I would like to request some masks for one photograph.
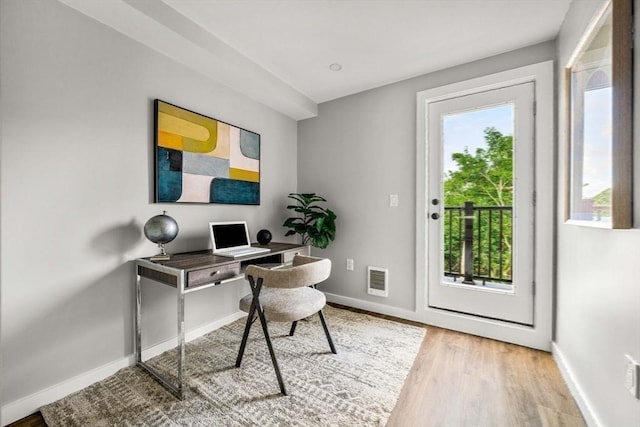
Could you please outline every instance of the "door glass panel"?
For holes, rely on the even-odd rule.
[[[445,285],[453,283],[507,290],[511,290],[513,273],[512,257],[513,179],[514,165],[513,160],[514,106],[510,103],[443,115],[442,120],[443,222],[442,239],[443,257],[442,262]]]

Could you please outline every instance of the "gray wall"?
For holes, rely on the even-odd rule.
[[[421,90],[555,58],[555,43],[545,43],[322,104],[317,118],[298,123],[299,147],[297,152],[295,122],[193,72],[58,3],[39,1],[1,0],[0,5],[0,100],[1,106],[0,215],[3,405],[133,353],[133,270],[130,260],[157,251],[141,234],[141,226],[150,217],[167,208],[182,227],[177,240],[168,245],[171,252],[207,247],[206,221],[216,219],[248,219],[254,228],[280,230],[288,191],[315,191],[327,197],[338,215],[338,238],[329,249],[315,252],[334,259],[334,273],[323,289],[339,295],[413,311],[415,286],[415,93]],[[557,343],[585,397],[604,425],[627,426],[640,419],[640,405],[623,389],[624,353],[640,361],[640,287],[637,283],[637,261],[640,257],[639,230],[609,231],[570,226],[558,223]],[[262,205],[258,207],[152,205],[152,102],[156,97],[262,133]],[[194,328],[233,313],[242,287],[226,286],[194,294],[187,300],[188,328]],[[560,64],[565,61],[598,2],[574,0],[558,41]],[[386,299],[365,295],[366,264],[390,268],[390,296]],[[154,297],[171,309],[170,296],[152,290]],[[355,272],[346,272],[343,265],[346,257],[355,258]],[[388,207],[390,193],[400,194],[400,207]],[[559,141],[565,140],[561,119]],[[640,209],[635,208],[636,223],[640,223]],[[636,150],[636,164],[640,164],[640,150]]]
[[[5,0],[0,1],[1,110],[1,253],[3,405],[129,355],[133,353],[133,259],[154,254],[158,249],[140,234],[144,221],[166,209],[178,222],[181,230],[176,240],[167,246],[170,253],[209,247],[208,220],[246,219],[254,231],[264,227],[279,231],[286,215],[286,195],[297,188],[296,122],[184,67],[55,1]],[[262,206],[188,205],[153,205],[152,99],[159,98],[262,134]],[[203,325],[237,312],[237,301],[245,287],[230,284],[190,295],[187,301],[187,329]],[[176,312],[171,293],[154,297],[166,302],[171,320]]]
[[[331,258],[334,263],[332,276],[322,289],[333,294],[406,310],[415,310],[416,188],[416,94],[420,91],[485,75],[553,59],[555,55],[555,42],[548,42],[364,92],[319,105],[319,117],[298,122],[298,182],[300,191],[320,193],[326,197],[338,216],[337,239],[328,249],[315,252]],[[366,269],[368,265],[389,268],[389,298],[368,295],[366,291]],[[389,194],[399,194],[399,207],[389,207]],[[345,258],[354,258],[355,271],[345,271]]]
[[[558,247],[556,344],[594,416],[604,426],[640,426],[640,401],[634,399],[624,387],[625,354],[631,355],[636,361],[640,361],[640,284],[638,280],[640,253],[640,230],[605,230],[563,224],[564,188],[561,184],[559,188],[558,219]],[[558,39],[559,72],[567,62],[590,19],[603,1],[573,1]],[[564,176],[566,130],[563,120],[559,120],[560,161],[559,176]],[[636,127],[634,146],[635,182],[640,183],[640,133]],[[640,225],[640,185],[635,185],[635,226]],[[639,123],[640,103],[640,91],[635,91],[635,124]],[[560,81],[558,93],[561,104],[565,86]],[[640,75],[636,61],[635,84],[639,88]],[[635,0],[635,11],[639,10],[640,2]],[[640,38],[636,32],[636,46],[640,45]],[[563,103],[558,110],[563,111]]]

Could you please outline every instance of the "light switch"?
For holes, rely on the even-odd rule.
[[[350,271],[353,271],[354,269],[354,260],[349,258],[347,258],[346,261],[346,269]]]
[[[389,199],[389,203],[390,207],[398,207],[399,203],[399,199],[398,194],[390,194]]]

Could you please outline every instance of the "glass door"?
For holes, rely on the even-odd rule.
[[[428,107],[428,173],[427,198],[429,206],[427,231],[428,235],[428,305],[435,308],[528,325],[533,325],[534,259],[534,83],[526,83],[430,103]]]

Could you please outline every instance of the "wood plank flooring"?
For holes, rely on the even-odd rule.
[[[18,421],[8,425],[7,427],[47,427],[47,425],[39,412],[24,418]]]
[[[561,426],[582,427],[586,425],[555,364],[549,353],[439,328],[427,326],[427,333],[386,427],[471,426],[475,427],[526,426]]]
[[[549,353],[435,327],[422,325],[385,316],[379,316],[425,327],[427,333],[386,427],[483,427],[555,426],[570,427],[582,427],[586,425],[553,360]],[[47,427],[41,414],[37,413],[8,426],[13,427]]]

